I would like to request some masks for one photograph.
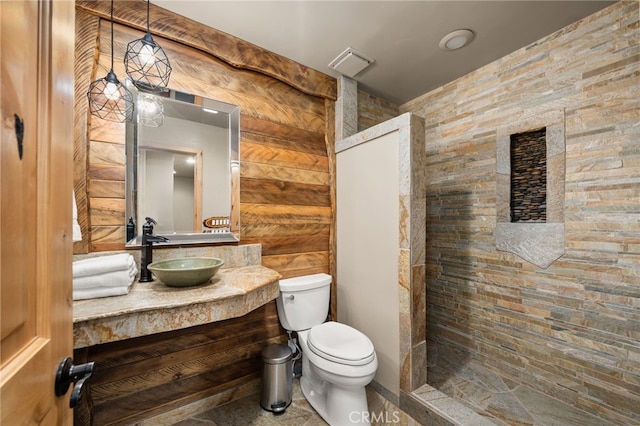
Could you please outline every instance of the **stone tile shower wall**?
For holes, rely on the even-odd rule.
[[[601,417],[604,424],[640,424],[640,186],[640,57],[639,2],[622,1],[440,88],[401,106],[401,111],[424,116],[427,163],[427,334],[430,343],[456,347],[486,367]],[[564,111],[565,151],[564,205],[565,253],[545,269],[495,248],[494,231],[496,227],[496,141],[498,128],[552,109]]]
[[[396,117],[399,115],[399,106],[392,102],[377,96],[368,93],[362,90],[357,90],[357,126],[358,132],[362,131]]]

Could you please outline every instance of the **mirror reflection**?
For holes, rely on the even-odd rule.
[[[239,241],[239,184],[239,107],[232,105],[173,90],[169,90],[159,93],[144,93],[133,89],[136,105],[133,122],[127,124],[127,151],[126,206],[128,226],[126,245],[140,245],[142,226],[148,217],[155,219],[154,233],[170,239],[164,245],[232,241]]]

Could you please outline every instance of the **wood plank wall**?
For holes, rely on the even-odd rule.
[[[239,105],[241,110],[240,173],[240,198],[241,244],[261,243],[264,264],[287,277],[320,272],[333,273],[334,265],[334,105],[337,84],[334,79],[254,46],[151,5],[154,20],[151,31],[170,59],[173,69],[169,86],[174,89]],[[210,395],[251,382],[260,375],[260,350],[268,343],[286,338],[272,303],[243,317],[206,326],[82,349],[75,352],[76,362],[96,361],[96,376],[86,400],[93,402],[77,412],[77,423],[114,424],[127,424]],[[125,175],[124,124],[110,123],[87,115],[86,91],[90,82],[105,75],[110,68],[110,35],[109,2],[76,1],[76,63],[74,155],[74,185],[83,240],[74,246],[74,253],[124,249],[125,226],[124,179]],[[120,79],[124,79],[123,55],[128,42],[142,36],[145,27],[146,3],[142,1],[116,2],[114,38],[114,70]]]
[[[241,110],[240,175],[241,207],[241,244],[262,243],[265,265],[277,270],[284,275],[296,276],[304,272],[329,272],[329,242],[332,224],[332,192],[330,165],[331,159],[327,152],[328,128],[333,122],[331,101],[320,97],[307,95],[280,81],[251,71],[240,71],[210,56],[171,41],[157,38],[171,59],[173,68],[170,86],[176,90],[192,93],[239,105]],[[83,242],[76,245],[76,252],[115,250],[124,249],[125,223],[124,181],[126,159],[124,150],[125,125],[88,116],[88,143],[78,140],[76,170],[79,216],[83,217]],[[109,23],[103,20],[101,25],[88,25],[98,31],[97,71],[93,79],[100,78],[110,68]],[[127,42],[141,36],[139,31],[117,24],[114,31],[115,49],[114,71],[124,79],[123,54]],[[78,87],[76,95],[81,106],[75,109],[86,116],[84,88]],[[89,41],[97,38],[84,29],[77,36]],[[87,21],[86,14],[79,13],[79,20]],[[93,55],[85,54],[85,61],[91,60]],[[90,67],[76,67],[85,70]]]

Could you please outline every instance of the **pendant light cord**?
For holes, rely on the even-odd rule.
[[[149,12],[150,6],[150,0],[147,0],[147,33],[150,33],[150,19],[149,21],[150,16]]]
[[[113,23],[114,7],[114,0],[111,0],[111,71],[113,71],[114,63],[114,27]]]

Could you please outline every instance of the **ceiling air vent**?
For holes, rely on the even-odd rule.
[[[348,77],[354,77],[372,63],[374,62],[374,59],[370,58],[355,50],[349,47],[328,65],[330,68]]]

